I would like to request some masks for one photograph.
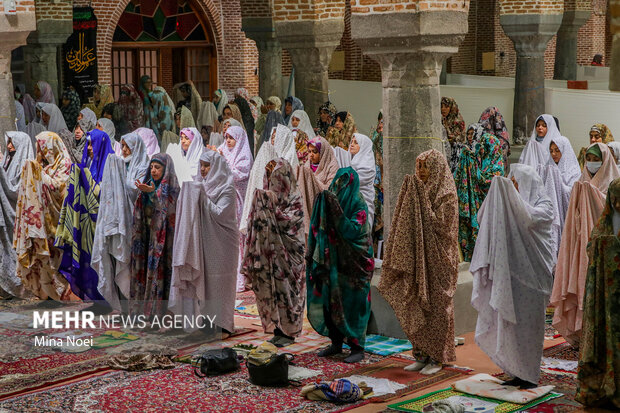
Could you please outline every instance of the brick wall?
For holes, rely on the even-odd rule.
[[[274,21],[295,21],[320,20],[334,18],[341,18],[344,14],[344,1],[340,0],[273,0]]]
[[[248,18],[270,18],[272,15],[271,4],[271,0],[240,0],[241,8],[241,12],[243,17]]]
[[[16,3],[16,9],[17,13],[26,12],[31,12],[35,11],[35,1],[33,0],[17,0]],[[4,13],[4,2],[0,0],[0,13]]]
[[[37,21],[46,20],[72,20],[73,10],[73,0],[65,0],[54,2],[49,1],[51,0],[36,0],[35,4]]]
[[[577,60],[578,64],[585,65],[589,64],[595,54],[603,54],[603,63],[607,64],[607,53],[606,45],[607,37],[609,33],[607,0],[592,0],[592,13],[589,19],[580,29],[578,35],[578,43]]]
[[[553,14],[562,13],[564,5],[564,0],[504,0],[501,3],[501,8],[500,12],[502,15],[509,14],[529,14],[533,13],[538,14]]]

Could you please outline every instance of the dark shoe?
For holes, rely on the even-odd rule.
[[[362,350],[360,351],[352,351],[350,355],[344,359],[345,364],[346,363],[356,363],[362,361],[364,358],[364,351]]]
[[[338,345],[333,343],[331,345],[319,351],[318,356],[321,357],[326,357],[342,353],[342,344]]]

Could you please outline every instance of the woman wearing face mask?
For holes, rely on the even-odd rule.
[[[108,156],[113,153],[109,137],[103,131],[93,130],[87,135],[88,145],[85,149],[81,164],[72,164],[68,185],[67,194],[64,200],[56,232],[55,246],[63,251],[61,263],[58,270],[67,280],[71,285],[72,292],[83,300],[104,300],[103,296],[98,291],[98,275],[91,266],[91,255],[99,207],[100,185]]]
[[[496,365],[513,378],[503,385],[523,389],[536,388],[540,377],[545,325],[544,316],[553,281],[552,270],[555,260],[550,229],[553,218],[553,210],[551,202],[546,195],[542,181],[533,167],[514,163],[511,167],[511,179],[498,176],[494,177],[488,195],[478,213],[480,228],[470,268],[474,281],[471,303],[478,312],[475,342],[491,359]]]
[[[579,368],[577,377],[578,383],[575,399],[586,406],[614,406],[616,411],[620,406],[620,396],[618,392],[620,385],[620,378],[616,371],[620,357],[620,349],[617,344],[620,333],[620,327],[617,321],[617,305],[620,301],[619,279],[617,275],[617,258],[620,254],[620,245],[618,235],[620,231],[620,180],[616,179],[609,185],[605,208],[598,223],[592,232],[588,250],[589,263],[586,277],[585,296],[583,307],[583,334],[580,347]]]
[[[235,282],[238,264],[239,237],[236,213],[236,194],[233,181],[233,175],[224,157],[214,151],[207,151],[201,155],[199,168],[195,181],[184,184],[178,200],[174,246],[174,253],[169,308],[174,314],[196,317],[207,314],[217,314],[216,325],[227,333],[234,332],[234,303],[236,291]]]
[[[34,159],[34,154],[29,136],[25,132],[7,131],[4,135],[7,146],[7,152],[5,156],[3,168],[0,168],[0,245],[2,249],[0,253],[0,297],[4,292],[14,297],[25,298],[32,295],[25,290],[21,280],[17,277],[16,270],[17,257],[13,245],[14,228],[16,220],[15,211],[17,199],[23,168],[26,162]]]
[[[588,261],[586,250],[590,234],[604,208],[606,191],[610,182],[620,176],[619,172],[610,150],[605,144],[596,143],[589,146],[585,154],[586,163],[579,181],[574,184],[572,191],[559,251],[551,300],[551,305],[556,308],[552,324],[564,338],[574,346],[578,346],[581,336],[584,292]]]
[[[613,135],[607,126],[603,124],[596,124],[591,127],[589,134],[590,145],[596,143],[602,143],[607,144],[614,141]],[[587,148],[583,147],[579,152],[578,159],[580,167],[583,167],[585,162],[585,155]]]
[[[385,256],[379,290],[394,310],[402,327],[413,346],[413,353],[417,361],[404,369],[411,371],[418,371],[422,374],[433,374],[441,370],[443,364],[454,362],[456,358],[454,342],[454,305],[453,298],[458,277],[458,206],[456,190],[451,172],[444,156],[436,150],[430,150],[419,155],[416,161],[416,175],[406,175],[400,191],[389,236],[385,249]],[[434,265],[424,265],[430,261]]]
[[[128,309],[121,306],[121,301],[129,299],[132,222],[134,205],[140,191],[136,188],[136,181],[141,181],[145,176],[150,163],[144,142],[137,133],[130,133],[121,138],[122,156],[110,155],[106,161],[101,184],[99,209],[92,250],[91,266],[98,275],[98,284],[97,289],[114,310],[119,311]]]
[[[305,243],[303,227],[303,204],[297,187],[293,168],[286,160],[279,158],[267,164],[263,188],[257,188],[254,195],[248,221],[249,225],[242,272],[251,279],[263,328],[266,333],[273,333],[274,337],[270,341],[279,348],[293,343],[295,338],[302,333],[306,295],[305,270]]]
[[[233,180],[237,196],[237,201],[236,205],[237,209],[237,222],[240,223],[243,214],[245,194],[247,193],[248,182],[253,163],[252,155],[249,147],[247,134],[240,126],[232,126],[227,129],[225,136],[225,142],[216,150],[224,156],[233,175]],[[237,292],[241,292],[249,288],[249,280],[239,272],[237,279]],[[245,242],[245,238],[241,235],[240,240],[240,255],[243,251],[243,246]],[[241,263],[243,257],[240,257],[239,264]]]
[[[289,122],[288,127],[293,133],[299,163],[305,163],[308,155],[307,148],[307,142],[315,138],[315,134],[306,111],[298,110],[293,112]]]
[[[374,204],[375,194],[374,185],[376,172],[372,141],[366,136],[358,133],[354,133],[349,149],[351,160],[351,167],[358,173],[361,194],[367,205],[368,209],[368,221],[372,228],[374,219]]]
[[[347,151],[350,144],[350,141],[354,133],[357,131],[353,117],[349,112],[338,112],[335,117],[334,126],[329,128],[326,138],[329,143],[334,147],[340,147]]]
[[[315,198],[322,191],[326,190],[334,179],[339,168],[333,149],[326,139],[319,136],[313,140],[308,142],[308,148],[309,154],[307,163],[298,167],[296,178],[302,196],[304,207],[304,223],[305,233],[308,234]]]
[[[71,289],[66,279],[57,271],[62,253],[54,244],[61,207],[67,192],[67,183],[71,166],[71,159],[60,137],[53,132],[43,132],[37,136],[37,147],[36,160],[25,161],[18,193],[13,245],[19,259],[17,265],[17,275],[21,280],[26,290],[42,300],[50,298],[55,300],[68,299],[71,295]]]
[[[536,168],[540,165],[546,165],[550,157],[549,147],[551,142],[560,137],[561,135],[553,116],[547,114],[543,114],[537,118],[531,137],[523,150],[519,159],[519,163],[529,165]]]
[[[184,182],[193,181],[199,165],[199,159],[205,148],[202,142],[202,137],[196,128],[186,128],[180,131],[180,144],[170,144],[165,152],[170,155],[174,162],[178,180],[180,185]]]
[[[134,208],[131,256],[131,272],[129,306],[131,313],[148,317],[155,316],[163,316],[167,310],[165,302],[169,297],[172,268],[176,208],[176,204],[180,189],[172,159],[166,154],[155,154],[151,160],[150,166],[144,179],[135,183],[140,192]]]

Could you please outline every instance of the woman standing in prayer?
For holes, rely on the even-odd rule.
[[[294,170],[299,166],[295,149],[295,143],[291,132],[285,125],[279,125],[273,130],[270,142],[266,142],[262,147],[255,159],[249,176],[248,183],[243,204],[243,210],[239,226],[240,230],[243,234],[247,234],[248,218],[253,202],[254,193],[256,189],[262,189],[264,186],[264,178],[266,171],[266,166],[273,160],[280,158],[285,159]]]
[[[24,288],[21,280],[16,273],[17,256],[13,247],[13,238],[16,219],[15,210],[23,167],[26,162],[34,160],[34,153],[30,138],[25,132],[9,131],[3,134],[7,145],[7,151],[4,157],[3,166],[0,171],[0,244],[3,248],[0,252],[0,292],[5,291],[14,297],[25,298],[30,295]]]
[[[224,156],[233,175],[233,180],[236,192],[237,222],[240,223],[243,212],[245,195],[247,191],[249,177],[253,163],[252,154],[249,147],[247,134],[240,126],[230,126],[225,133],[225,142],[216,150]],[[237,278],[237,291],[241,292],[245,290],[249,281],[239,271]],[[239,253],[243,254],[243,246],[245,242],[245,238],[241,235]],[[243,259],[240,255],[239,262],[239,267]]]
[[[89,123],[93,125],[93,129],[94,129],[97,122],[97,117],[95,113],[90,109],[85,107],[85,108],[81,109],[81,110],[78,116],[78,121],[84,119],[86,119]]]
[[[474,278],[474,283],[471,303],[478,313],[475,337],[476,344],[490,357],[493,362],[514,378],[504,384],[525,389],[536,388],[539,379],[545,328],[545,311],[553,281],[552,269],[555,262],[551,234],[551,224],[553,220],[553,209],[550,201],[546,195],[542,181],[534,168],[526,165],[514,164],[511,168],[511,179],[497,176],[493,179],[489,193],[479,212],[480,229],[470,268]]]
[[[108,155],[113,153],[108,135],[99,130],[93,130],[87,135],[88,145],[84,151],[84,155],[81,163],[72,165],[66,194],[61,211],[54,245],[63,251],[62,259],[58,270],[71,285],[72,292],[83,300],[104,300],[103,296],[98,291],[98,275],[91,266],[91,255],[99,206],[100,184]]]
[[[87,133],[95,126],[91,125],[89,121],[83,118],[84,119],[79,120],[72,134],[68,133],[61,133],[60,135],[70,155],[72,163],[76,164],[81,162],[87,140],[86,137]]]
[[[199,161],[201,155],[205,149],[203,144],[201,135],[196,128],[186,128],[180,131],[180,144],[170,144],[165,152],[173,159],[178,181],[181,186],[183,182],[193,181],[198,173]]]
[[[236,213],[236,194],[233,181],[233,175],[224,157],[214,151],[206,151],[201,156],[196,181],[184,184],[182,188],[177,207],[177,223],[174,239],[174,250],[169,309],[175,314],[195,317],[207,314],[217,314],[216,324],[230,333],[234,331],[235,276],[238,266],[239,237]]]
[[[136,186],[141,192],[136,202],[133,215],[133,228],[131,256],[130,309],[133,314],[141,314],[147,317],[156,316],[163,316],[166,311],[165,301],[169,298],[170,285],[172,270],[173,249],[176,209],[176,204],[180,189],[172,159],[166,154],[155,154],[152,158],[146,175],[142,182],[136,181]]]
[[[617,411],[620,407],[620,376],[617,371],[620,358],[620,349],[617,344],[620,333],[620,326],[618,322],[618,306],[620,302],[620,280],[618,276],[618,267],[617,258],[620,254],[620,244],[618,236],[620,229],[620,179],[615,179],[609,186],[605,208],[599,221],[592,233],[588,249],[589,264],[586,278],[583,323],[583,333],[581,341],[578,374],[578,385],[575,399],[586,406],[609,407],[614,406]]]
[[[263,189],[256,188],[249,216],[249,225],[242,271],[246,277],[251,279],[263,328],[266,333],[273,333],[274,337],[270,340],[275,346],[282,347],[290,344],[302,333],[306,293],[304,252],[305,254],[305,235],[303,229],[303,206],[301,196],[298,190],[293,169],[286,160],[280,158],[270,162],[266,168]]]
[[[147,153],[145,144],[137,133],[131,133],[123,136],[120,143],[122,147],[121,156],[111,155],[106,162],[100,187],[100,203],[92,250],[91,266],[98,275],[98,291],[114,310],[121,311],[121,301],[130,298],[130,272],[132,221],[135,202],[140,192],[137,188],[135,183],[144,179],[150,164],[150,159]]]
[[[357,130],[352,115],[347,112],[338,112],[335,117],[334,126],[330,127],[325,138],[333,147],[340,147],[347,151],[352,137]]]
[[[589,134],[590,144],[598,143],[602,143],[607,144],[614,141],[613,135],[609,129],[605,124],[596,124],[591,127]],[[583,147],[580,151],[578,157],[579,164],[582,169],[585,162],[585,153],[587,148]]]
[[[200,114],[196,122],[196,126],[203,134],[203,128],[207,128],[206,129],[205,133],[208,138],[212,132],[215,132],[220,129],[220,124],[218,120],[218,116],[217,111],[213,103],[209,101],[204,101],[202,107]]]
[[[189,109],[185,106],[179,106],[174,116],[175,124],[175,128],[172,130],[164,130],[160,143],[161,149],[164,153],[167,149],[168,145],[173,144],[178,144],[180,141],[180,130],[187,128],[196,128],[195,123],[191,113]]]
[[[59,300],[70,296],[70,286],[66,279],[57,272],[62,252],[53,245],[61,207],[67,191],[67,183],[71,166],[71,160],[64,144],[57,134],[50,132],[43,132],[37,136],[37,148],[36,161],[32,160],[26,161],[22,174],[17,201],[15,227],[13,243],[18,259],[17,274],[26,289],[40,299],[52,299]]]
[[[260,114],[255,124],[255,129],[258,135],[262,136],[266,127],[265,125],[269,111],[275,111],[280,113],[281,104],[281,100],[276,96],[271,96],[265,101],[265,105],[260,107]],[[260,148],[255,148],[257,153]],[[282,123],[284,122],[282,119]]]
[[[461,145],[461,153],[458,166],[454,173],[454,177],[457,189],[459,210],[459,244],[465,262],[470,262],[474,249],[479,226],[478,217],[478,212],[489,190],[492,179],[496,176],[504,176],[503,156],[500,143],[498,138],[484,131],[480,124],[473,124],[468,127],[466,137],[466,143]]]
[[[552,324],[567,341],[574,346],[579,346],[581,336],[584,299],[588,261],[587,252],[587,246],[591,232],[604,209],[606,192],[610,182],[620,176],[619,172],[610,150],[605,144],[596,143],[589,146],[586,152],[586,163],[579,181],[574,184],[572,191],[559,251],[551,300],[551,306],[555,307],[555,311]]]
[[[249,101],[249,102],[252,107],[252,112],[256,113],[255,124],[261,114],[261,107],[265,104],[260,96],[253,96]]]
[[[550,143],[561,136],[561,135],[553,116],[547,114],[543,114],[537,118],[531,137],[520,156],[519,163],[529,165],[536,169],[540,165],[546,165],[551,157],[549,151]]]
[[[103,117],[103,111],[106,105],[114,103],[114,99],[111,87],[108,85],[99,84],[94,87],[93,92],[93,99],[92,103],[86,104],[85,107],[91,109],[95,114],[98,118]]]
[[[214,92],[214,95],[213,102],[216,107],[219,116],[223,116],[223,112],[225,107],[228,103],[228,99],[227,95],[225,91],[221,89],[219,89]]]
[[[480,116],[479,122],[487,132],[497,137],[500,141],[503,154],[503,159],[506,172],[508,169],[508,158],[511,152],[510,147],[510,137],[503,117],[497,107],[488,107]]]
[[[446,131],[448,139],[451,145],[455,143],[461,143],[465,141],[465,123],[458,107],[458,105],[454,99],[450,97],[442,97],[441,102],[441,106],[442,122],[443,126]]]
[[[35,107],[36,103],[49,103],[54,104],[56,103],[53,91],[51,86],[47,82],[43,81],[38,81],[34,86],[34,99],[28,94],[24,95],[23,103],[25,111],[26,119],[29,123],[36,119]]]
[[[173,94],[176,104],[176,108],[184,106],[190,110],[193,120],[197,121],[202,109],[202,97],[191,80],[186,82],[174,85],[173,90]]]
[[[413,346],[413,352],[418,360],[404,369],[414,371],[419,371],[423,374],[433,374],[441,369],[442,365],[456,360],[454,345],[454,297],[458,276],[458,202],[454,181],[445,157],[437,150],[430,150],[419,155],[416,161],[416,175],[406,175],[400,191],[391,228],[385,250],[385,257],[379,290],[393,308],[403,329]]]
[[[364,349],[366,330],[370,313],[370,282],[374,268],[374,263],[370,224],[367,220],[367,208],[359,190],[359,180],[356,172],[351,167],[339,169],[328,190],[323,191],[317,196],[314,207],[306,257],[307,291],[307,316],[313,328],[321,335],[330,337],[332,344],[318,353],[322,357],[342,353],[342,345],[345,340],[351,349],[351,354],[344,361],[350,363],[360,362],[364,357]]]
[[[174,107],[170,98],[162,87],[158,86],[149,94],[150,98],[150,106],[145,111],[146,123],[146,127],[152,129],[155,133],[159,141],[162,139],[164,132],[173,130],[174,124]]]
[[[140,136],[144,143],[146,147],[147,153],[150,159],[156,154],[160,153],[160,149],[157,138],[155,134],[151,129],[145,128],[139,128],[132,132]]]
[[[118,102],[122,121],[120,130],[120,134],[123,135],[145,125],[143,103],[134,86],[130,84],[121,85],[120,92],[120,96]]]
[[[230,103],[225,106],[223,114],[223,120],[230,119],[234,119],[239,122],[242,126],[244,130],[246,130],[241,112],[238,106],[234,103]]]
[[[148,114],[152,109],[152,105],[151,96],[150,96],[153,83],[151,77],[147,75],[143,75],[140,79],[137,91],[143,103],[143,107],[147,118],[148,123]]]
[[[319,107],[318,113],[318,117],[316,122],[317,126],[315,129],[315,134],[326,138],[329,128],[333,126],[336,116],[337,110],[334,104],[329,101],[327,101]]]
[[[62,99],[62,107],[60,108],[68,130],[73,130],[77,122],[78,116],[80,112],[81,106],[79,95],[72,88],[68,88],[63,92]]]
[[[376,170],[374,186],[375,192],[374,206],[375,210],[375,214],[373,224],[373,249],[380,253],[377,249],[379,240],[383,240],[383,196],[383,187],[382,183],[383,169],[383,117],[382,112],[379,112],[377,125],[373,130],[371,134],[371,139],[373,143],[373,148],[375,159],[375,168]]]
[[[304,110],[304,106],[301,100],[296,97],[292,96],[288,96],[285,100],[282,109],[282,114],[284,119],[285,125],[288,125],[291,117],[292,113],[298,110]]]
[[[359,179],[360,192],[367,205],[368,213],[368,220],[372,229],[374,218],[374,203],[375,195],[374,186],[376,174],[375,160],[372,141],[366,136],[358,133],[354,133],[349,149],[351,160],[351,167],[357,172]]]
[[[297,154],[299,163],[304,164],[307,160],[308,155],[307,146],[307,141],[315,139],[316,136],[306,112],[302,110],[296,110],[292,115],[288,125],[288,128],[292,130],[295,141]]]
[[[256,146],[257,154],[261,147],[264,142],[269,142],[272,136],[273,128],[275,128],[279,125],[286,125],[282,116],[280,112],[275,110],[270,110],[266,118],[263,131],[258,142]]]
[[[47,104],[42,104],[41,115],[43,125],[47,130],[58,134],[63,130],[67,130],[67,126],[63,117],[62,113],[58,107],[54,104],[49,104],[45,103]]]
[[[339,168],[333,149],[326,139],[319,136],[313,140],[308,142],[309,157],[307,163],[298,167],[296,178],[299,189],[301,193],[304,207],[304,223],[305,233],[308,234],[315,198],[321,192],[327,189],[332,182]]]

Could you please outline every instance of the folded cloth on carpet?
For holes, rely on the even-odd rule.
[[[307,399],[316,401],[323,400],[339,403],[350,403],[358,401],[362,399],[364,395],[364,391],[356,384],[352,383],[348,380],[342,379],[337,379],[329,383],[314,383],[303,387],[300,394]]]
[[[382,396],[388,394],[395,394],[399,390],[406,388],[407,386],[403,384],[399,383],[383,378],[378,378],[369,376],[359,375],[354,375],[347,377],[342,378],[360,386],[364,385],[368,387],[372,388],[372,392],[371,397],[377,397]]]
[[[464,407],[464,413],[509,413],[526,410],[545,402],[563,396],[562,394],[551,392],[526,404],[520,404],[508,402],[490,398],[486,398],[478,396],[470,395],[449,388],[429,393],[424,395],[410,400],[388,405],[388,408],[398,411],[423,413],[436,412],[448,412],[445,401],[452,406],[459,404]],[[442,401],[445,403],[439,404],[439,410],[435,407]]]
[[[516,387],[502,385],[503,381],[487,374],[478,374],[471,377],[458,381],[453,384],[453,388],[458,391],[469,394],[519,404],[526,404],[547,394],[553,390],[554,386],[542,386],[526,390],[520,390]]]
[[[549,357],[542,357],[541,368],[560,370],[564,371],[577,373],[578,364],[578,360],[567,360]]]
[[[321,372],[321,371],[309,369],[301,366],[289,365],[288,370],[288,380],[299,381],[304,380],[313,377],[318,376]]]
[[[98,349],[102,348],[106,348],[116,346],[140,339],[135,335],[130,334],[119,331],[114,331],[110,330],[97,337],[94,338],[92,348]]]
[[[412,344],[407,340],[394,338],[378,335],[366,335],[366,341],[364,346],[364,350],[374,354],[386,356],[410,350],[412,350]]]
[[[153,344],[146,344],[132,349],[126,353],[114,356],[108,363],[111,368],[119,370],[136,371],[142,371],[156,369],[167,369],[176,367],[173,361],[177,354],[176,350],[161,345]]]

